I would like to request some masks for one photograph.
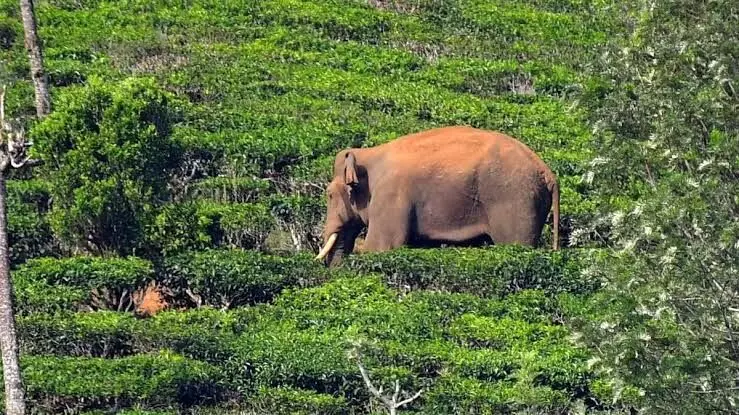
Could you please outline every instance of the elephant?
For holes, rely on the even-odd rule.
[[[335,156],[332,179],[326,188],[327,212],[322,237],[323,246],[315,259],[331,267],[339,265],[344,255],[353,253],[357,236],[366,226],[366,235],[361,252],[381,252],[405,246],[433,246],[437,244],[463,245],[486,239],[497,245],[516,244],[538,247],[542,230],[551,210],[553,217],[553,250],[559,250],[559,187],[556,175],[529,147],[517,140],[500,132],[484,130],[468,126],[446,126],[412,133],[373,147],[343,149]]]

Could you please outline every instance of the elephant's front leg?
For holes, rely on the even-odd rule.
[[[390,209],[385,209],[371,217],[362,249],[362,252],[379,252],[386,251],[400,247],[408,243],[410,231],[410,210],[404,206]]]

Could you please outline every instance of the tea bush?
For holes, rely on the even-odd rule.
[[[211,237],[214,245],[235,248],[261,248],[270,231],[275,228],[275,220],[266,205],[257,203],[216,203],[204,201],[198,204],[197,213],[198,217],[206,217],[211,225]]]
[[[127,407],[135,402],[152,406],[178,407],[210,402],[218,398],[222,390],[218,383],[218,375],[213,367],[204,363],[190,360],[169,352],[162,352],[157,354],[134,356],[116,359],[38,356],[25,356],[20,360],[28,397],[34,410],[44,413],[58,413],[65,410],[76,411],[114,406]]]
[[[256,408],[265,413],[278,414],[284,414],[305,415],[318,413],[327,415],[348,413],[349,409],[343,398],[334,396],[330,394],[322,394],[312,391],[286,387],[276,387],[272,388],[261,388],[258,393],[253,399],[251,405]]]
[[[43,280],[35,280],[31,278],[26,278],[21,275],[13,274],[14,302],[15,311],[17,315],[23,315],[37,313],[55,313],[72,310],[78,310],[84,308],[86,304],[90,304],[90,291],[86,288],[64,285],[59,285],[51,284]]]
[[[38,281],[43,281],[49,284],[74,286],[89,289],[108,287],[119,289],[130,289],[146,282],[153,278],[153,268],[151,262],[135,257],[117,257],[103,258],[87,256],[78,256],[59,259],[47,258],[40,258],[29,261],[16,271],[15,275],[21,278],[27,278]]]
[[[89,313],[57,313],[53,314],[37,313],[21,317],[18,321],[18,329],[21,341],[21,348],[25,354],[34,355],[47,355],[89,357],[103,357],[107,358],[125,356],[132,354],[132,329],[136,323],[133,314],[108,311]]]
[[[589,395],[588,388],[591,377],[586,366],[587,352],[571,345],[567,328],[555,323],[556,310],[562,311],[555,300],[545,307],[546,298],[541,291],[521,292],[503,300],[484,300],[471,295],[418,292],[402,295],[384,285],[379,277],[352,277],[336,279],[320,287],[283,293],[271,307],[241,334],[236,360],[239,367],[250,368],[258,385],[287,385],[315,390],[324,393],[339,393],[355,405],[368,398],[356,369],[341,357],[351,339],[364,338],[375,341],[375,347],[365,355],[365,363],[387,380],[405,371],[415,374],[407,379],[406,388],[428,386],[430,396],[451,392],[454,388],[448,381],[460,386],[473,380],[488,390],[496,390],[495,397],[503,393],[526,406],[540,403],[557,407]],[[492,397],[479,404],[478,408],[516,408],[508,397],[496,403]],[[460,405],[475,394],[465,394],[462,388],[459,393],[465,395],[454,403],[422,399],[425,405]],[[531,322],[516,320],[523,311]]]
[[[131,314],[111,311],[47,313],[38,313],[20,317],[18,322],[22,351],[32,355],[48,355],[113,358],[168,349],[193,359],[217,364],[233,354],[234,342],[238,334],[245,330],[241,321],[249,321],[247,316],[243,316],[238,313],[228,313],[209,308],[200,308],[181,312],[167,311],[148,319],[138,319]]]
[[[186,311],[166,311],[148,319],[138,319],[129,314],[115,312],[36,314],[19,319],[23,351],[39,355],[73,355],[87,358],[105,356],[110,360],[131,359],[162,350],[170,350],[182,356],[212,365],[220,375],[209,380],[225,379],[219,383],[226,395],[237,393],[266,410],[277,405],[308,411],[317,405],[329,411],[363,408],[370,397],[355,365],[345,356],[355,339],[367,339],[375,344],[364,352],[363,361],[378,386],[399,378],[405,390],[428,389],[413,408],[428,411],[453,411],[475,407],[474,411],[511,410],[542,405],[552,410],[564,409],[580,400],[594,401],[608,396],[608,389],[599,383],[597,398],[589,388],[599,379],[587,369],[588,352],[571,343],[569,330],[560,322],[578,314],[575,298],[547,295],[541,290],[525,290],[500,300],[483,299],[474,295],[421,291],[404,294],[387,287],[380,276],[337,276],[320,287],[284,289],[271,304],[220,311],[207,307]],[[264,395],[275,388],[275,395]]]
[[[311,285],[322,281],[328,276],[324,266],[312,260],[307,255],[283,256],[267,255],[252,251],[230,250],[209,250],[200,252],[188,253],[166,259],[164,277],[167,285],[182,292],[180,295],[191,300],[197,305],[209,305],[220,308],[230,308],[260,302],[269,301],[284,288]]]
[[[173,256],[191,250],[205,249],[214,246],[214,237],[219,235],[219,230],[213,217],[199,209],[198,202],[187,201],[171,203],[163,206],[148,229],[147,234],[148,243],[160,254],[164,256]]]
[[[385,253],[372,253],[347,257],[345,266],[350,269],[383,274],[391,285],[399,288],[426,289],[472,293],[485,297],[502,296],[525,289],[541,289],[549,293],[591,293],[599,287],[600,281],[583,276],[581,271],[590,257],[597,258],[597,251],[575,250],[570,249],[554,252],[550,252],[519,246],[499,246],[492,249],[488,248],[400,249]]]
[[[52,231],[46,216],[50,205],[50,197],[48,183],[35,179],[30,180],[8,180],[7,185],[7,210],[8,232],[10,251],[10,262],[15,267],[29,259],[44,256],[53,256],[58,254],[58,247],[54,240]]]
[[[21,313],[74,309],[81,307],[98,309],[129,310],[133,308],[133,293],[155,279],[153,264],[148,261],[134,257],[118,257],[104,258],[84,256],[58,259],[50,258],[39,258],[30,260],[13,273],[13,278],[16,282],[15,292],[18,299],[18,308]]]

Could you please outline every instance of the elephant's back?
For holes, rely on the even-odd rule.
[[[406,135],[384,144],[386,154],[400,162],[418,165],[431,165],[467,168],[476,165],[489,165],[494,168],[532,169],[539,171],[549,171],[548,167],[542,161],[529,147],[517,140],[502,133],[465,126],[452,126],[432,129]]]

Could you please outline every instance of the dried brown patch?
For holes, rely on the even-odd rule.
[[[145,288],[134,293],[135,314],[145,317],[150,317],[165,309],[168,305],[164,298],[162,291],[157,285],[156,282],[152,281]]]

